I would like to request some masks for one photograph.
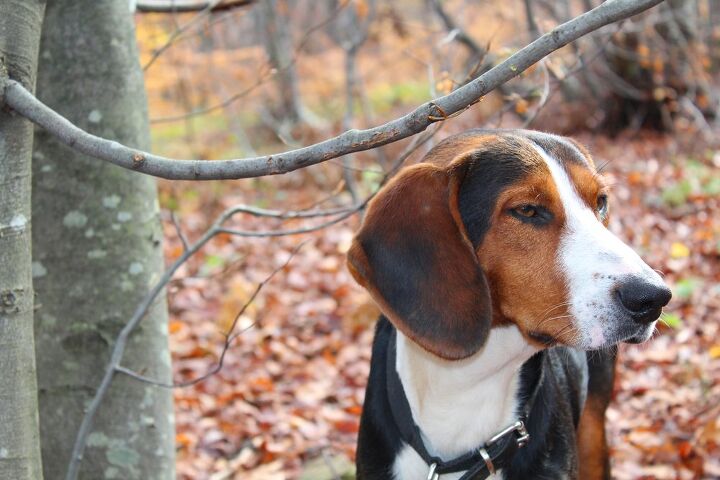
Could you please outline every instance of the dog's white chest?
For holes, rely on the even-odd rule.
[[[449,460],[480,446],[491,437],[516,420],[517,412],[516,400],[520,366],[537,350],[527,344],[515,327],[493,329],[485,348],[472,357],[465,360],[452,362],[440,360],[424,351],[398,332],[396,367],[415,421],[425,436],[425,445],[430,453]],[[427,478],[429,467],[412,447],[405,445],[393,463],[394,480],[414,480]],[[440,480],[456,480],[462,476],[462,472],[440,475]],[[503,479],[502,472],[488,478],[496,480]]]

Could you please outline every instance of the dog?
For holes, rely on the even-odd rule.
[[[382,311],[372,348],[371,367],[359,431],[356,461],[358,479],[433,480],[611,478],[603,418],[612,393],[616,343],[641,343],[652,337],[656,322],[672,295],[657,272],[607,229],[609,213],[607,187],[597,171],[591,155],[583,146],[568,138],[528,130],[472,130],[443,140],[418,164],[404,168],[369,202],[365,218],[348,252],[348,267],[353,276],[369,293]]]

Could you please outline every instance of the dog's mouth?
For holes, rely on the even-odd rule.
[[[617,335],[618,339],[615,343],[641,344],[649,340],[655,330],[655,320],[649,324],[639,325],[641,326],[635,325],[629,328],[620,330]]]
[[[636,344],[640,344],[649,340],[655,330],[655,321],[645,324],[638,324],[631,318],[616,321],[610,332],[605,331],[602,335],[602,341],[598,342],[590,340],[579,343],[548,332],[536,331],[528,331],[526,335],[534,343],[543,348],[548,348],[560,345],[564,345],[587,350],[591,350],[613,346],[621,343]],[[605,330],[598,324],[597,331]]]
[[[638,344],[643,343],[647,340],[645,338],[639,335],[637,335],[624,340],[624,343],[633,344]]]
[[[542,332],[534,331],[529,331],[528,336],[530,339],[544,347],[548,348],[556,345],[562,342],[558,338],[550,334]]]

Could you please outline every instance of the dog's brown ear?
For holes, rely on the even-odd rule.
[[[491,321],[491,301],[487,282],[461,220],[458,208],[458,191],[464,170],[458,164],[449,169],[427,164],[419,164],[405,169],[385,187],[370,203],[364,221],[348,253],[349,269],[357,281],[367,289],[382,311],[399,330],[430,352],[445,359],[462,359],[478,351],[487,339]]]

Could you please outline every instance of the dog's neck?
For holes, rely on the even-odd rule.
[[[520,368],[538,349],[528,344],[515,326],[493,328],[483,349],[466,359],[457,361],[444,360],[427,352],[398,331],[396,365],[415,422],[421,430],[426,447],[431,454],[449,460],[481,445],[499,431],[517,419],[518,412],[516,399],[519,381]]]

